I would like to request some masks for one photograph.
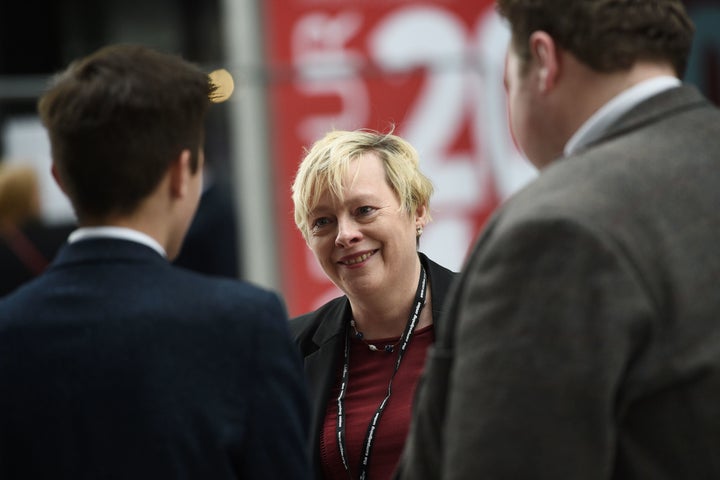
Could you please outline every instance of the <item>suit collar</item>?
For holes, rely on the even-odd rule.
[[[419,257],[429,276],[432,304],[432,312],[433,324],[437,325],[443,315],[444,307],[444,301],[453,279],[456,274],[431,260],[424,253],[419,253]]]
[[[304,368],[310,387],[312,400],[311,423],[311,445],[313,445],[313,461],[318,472],[320,468],[318,448],[329,395],[333,384],[336,371],[335,367],[338,363],[346,332],[350,310],[350,306],[347,297],[340,297],[332,301],[323,308],[322,320],[311,338],[317,349],[304,357]]]
[[[350,306],[348,298],[344,296],[333,301],[327,306],[327,310],[323,315],[324,318],[318,327],[312,338],[313,342],[319,347],[321,347],[331,340],[345,331],[344,327],[349,319],[350,315]]]
[[[319,385],[329,385],[332,372],[326,366],[336,364],[335,359],[340,353],[341,346],[345,337],[350,315],[350,305],[347,297],[340,297],[332,302],[324,313],[323,318],[312,338],[313,343],[317,346],[317,350],[306,356],[305,363],[306,372],[312,383]]]
[[[81,263],[93,263],[102,262],[106,263],[125,262],[148,262],[160,265],[170,265],[166,259],[150,247],[130,240],[110,238],[89,238],[66,244],[61,248],[51,266],[53,269]]]
[[[568,156],[580,149],[585,145],[592,143],[596,139],[602,137],[605,131],[627,112],[644,101],[666,90],[679,87],[681,83],[678,78],[670,76],[658,76],[643,81],[623,91],[603,105],[586,120],[567,142],[563,155]]]
[[[586,148],[591,147],[600,143],[625,134],[631,131],[683,110],[688,110],[701,107],[710,104],[694,86],[684,85],[679,87],[666,90],[640,103],[622,116],[597,140],[589,144]]]

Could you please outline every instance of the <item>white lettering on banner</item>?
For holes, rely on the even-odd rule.
[[[422,168],[436,187],[431,207],[434,220],[425,230],[421,248],[435,260],[451,269],[459,270],[473,240],[479,217],[493,208],[498,194],[503,199],[534,176],[534,169],[518,153],[509,134],[503,81],[504,59],[510,33],[491,7],[479,16],[475,25],[469,28],[458,15],[441,6],[420,6],[408,4],[392,11],[375,23],[366,34],[367,60],[362,52],[348,45],[362,34],[364,17],[352,10],[332,14],[313,12],[302,17],[295,25],[292,35],[293,62],[299,74],[295,87],[311,99],[328,97],[340,100],[338,111],[330,113],[309,109],[299,124],[299,136],[308,146],[332,128],[347,129],[366,127],[371,119],[370,104],[370,85],[363,75],[366,66],[375,63],[390,77],[420,70],[424,72],[423,83],[399,123],[397,133],[413,144],[420,154]],[[307,270],[312,278],[318,280],[323,275],[312,255],[306,255]],[[314,303],[318,305],[337,295],[338,289],[329,285]],[[460,145],[460,152],[456,144],[463,131],[470,132],[469,144]]]
[[[468,30],[457,16],[444,9],[431,7],[409,7],[395,12],[376,27],[370,42],[371,57],[387,70],[405,70],[423,66],[428,72],[427,81],[403,123],[401,134],[419,150],[423,170],[432,180],[437,190],[431,204],[435,222],[429,226],[423,239],[423,249],[438,262],[454,269],[460,269],[474,232],[473,208],[484,206],[490,207],[495,198],[491,193],[490,165],[485,156],[484,146],[489,138],[493,141],[507,141],[501,138],[478,135],[487,118],[475,114],[483,102],[478,97],[483,90],[484,75],[479,78],[468,66]],[[473,152],[450,153],[451,145],[466,121],[472,121],[475,144]],[[498,76],[502,85],[502,70]],[[504,98],[504,92],[500,91],[500,98]]]
[[[497,13],[493,9],[489,14],[480,18],[476,28],[475,43],[477,53],[474,57],[482,74],[482,87],[480,97],[476,103],[473,133],[477,144],[483,148],[483,156],[492,172],[494,182],[500,197],[505,199],[537,175],[537,171],[517,149],[510,134],[504,83],[505,53],[510,40],[510,31]]]
[[[470,152],[466,152],[459,158],[448,158],[448,149],[456,136],[468,111],[466,102],[464,56],[466,41],[463,25],[453,14],[438,8],[407,8],[390,15],[378,25],[369,42],[371,58],[390,71],[421,67],[427,70],[427,80],[403,122],[402,135],[417,149],[421,156],[423,169],[437,186],[433,201],[439,205],[476,205],[482,193],[478,190],[477,170],[472,164]]]
[[[307,146],[324,135],[330,128],[343,129],[350,129],[366,123],[369,116],[369,99],[366,87],[358,70],[364,66],[364,57],[362,53],[346,48],[346,44],[358,31],[362,23],[361,15],[351,12],[346,12],[334,16],[322,13],[311,13],[301,18],[294,27],[292,34],[292,49],[293,61],[299,76],[294,86],[309,97],[318,97],[331,96],[340,99],[341,107],[335,114],[309,114],[298,126],[299,135]]]
[[[362,24],[362,16],[353,12],[344,12],[336,15],[321,13],[311,13],[302,17],[295,25],[292,34],[292,60],[299,76],[293,86],[309,97],[333,97],[340,100],[340,109],[334,113],[320,114],[310,111],[298,125],[298,135],[308,147],[331,129],[353,129],[366,124],[369,117],[369,97],[366,86],[359,69],[363,68],[365,62],[363,53],[348,48],[347,44],[358,32]],[[319,281],[328,281],[326,276],[309,249],[304,257],[306,270],[313,279]],[[338,288],[331,284],[312,302],[314,307],[319,306],[341,294]]]

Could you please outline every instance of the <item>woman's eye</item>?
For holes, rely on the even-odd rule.
[[[371,213],[375,210],[373,207],[369,206],[362,206],[357,209],[357,214],[362,216],[363,215],[367,215]]]
[[[312,226],[313,229],[315,230],[324,226],[328,224],[330,220],[326,217],[322,217],[313,221]]]

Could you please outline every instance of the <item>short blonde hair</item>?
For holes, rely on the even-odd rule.
[[[0,223],[7,224],[20,225],[29,220],[39,217],[40,212],[39,197],[39,185],[36,172],[33,167],[20,165],[9,165],[0,163]]]
[[[322,138],[315,142],[300,164],[292,188],[295,223],[307,241],[310,234],[309,215],[317,204],[321,195],[328,191],[339,200],[343,199],[343,179],[348,170],[350,162],[366,153],[375,153],[383,163],[388,184],[398,197],[401,206],[409,215],[420,206],[425,206],[427,210],[427,221],[431,219],[429,212],[429,199],[433,192],[432,182],[419,170],[419,155],[413,146],[405,140],[390,133],[385,134],[364,129],[352,131],[335,130],[328,133]]]

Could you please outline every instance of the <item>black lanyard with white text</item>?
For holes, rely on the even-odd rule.
[[[361,452],[360,471],[359,480],[368,480],[368,468],[375,431],[381,416],[392,394],[392,383],[401,363],[403,357],[418,321],[421,311],[425,304],[426,294],[427,274],[421,265],[421,272],[415,297],[415,302],[401,339],[400,347],[391,378],[388,385],[387,394],[378,407],[368,427]],[[349,477],[350,473],[345,446],[345,420],[344,401],[348,386],[349,377],[350,345],[348,333],[345,338],[344,361],[340,391],[337,400],[338,411],[336,433],[340,455],[345,469]]]

